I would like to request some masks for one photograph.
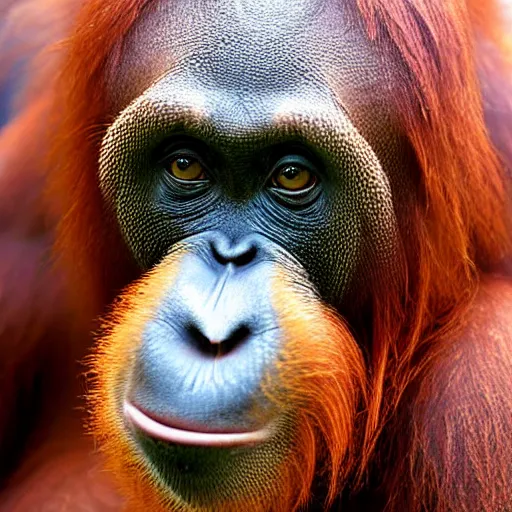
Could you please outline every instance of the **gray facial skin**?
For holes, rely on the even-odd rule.
[[[206,230],[227,230],[235,236],[253,230],[286,247],[305,266],[324,297],[342,297],[357,264],[364,264],[362,231],[370,235],[372,253],[385,260],[393,250],[395,225],[389,180],[382,166],[397,166],[397,155],[392,154],[394,132],[379,93],[378,78],[387,76],[368,49],[362,30],[345,7],[325,2],[179,2],[160,3],[139,25],[124,55],[130,55],[117,80],[121,84],[116,101],[121,106],[134,99],[107,133],[101,159],[101,184],[115,209],[125,237],[136,259],[146,268],[158,261],[176,241]],[[207,161],[213,185],[197,197],[186,200],[168,181],[152,152],[164,141],[180,135],[200,140],[206,147],[200,156]],[[277,157],[293,154],[293,145],[312,158],[322,192],[317,200],[293,207],[284,207],[269,194],[268,180]],[[328,276],[328,283],[320,282],[321,276]]]
[[[147,12],[129,38],[123,61],[114,78],[116,85],[111,101],[120,112],[104,138],[100,160],[100,184],[105,200],[113,210],[130,251],[143,270],[155,267],[179,242],[190,243],[191,255],[184,264],[181,278],[163,302],[153,325],[148,326],[141,345],[134,381],[130,383],[131,400],[160,419],[166,415],[199,429],[248,430],[256,427],[245,411],[257,405],[264,416],[272,408],[258,392],[264,371],[278,360],[281,340],[278,328],[271,331],[277,313],[270,307],[269,270],[279,259],[288,259],[309,276],[313,291],[342,311],[345,297],[378,270],[391,272],[397,248],[397,229],[392,199],[401,161],[397,131],[382,92],[392,82],[391,71],[382,66],[358,21],[344,2],[256,0],[184,0],[157,3]],[[285,428],[275,444],[231,453],[228,449],[161,446],[142,436],[139,443],[170,489],[189,502],[198,488],[207,489],[197,503],[210,504],[220,480],[234,492],[255,475],[255,460],[280,461],[286,454]],[[187,387],[186,366],[195,364],[180,356],[180,347],[190,341],[190,322],[207,338],[215,315],[207,311],[191,311],[190,289],[206,303],[217,280],[228,279],[221,302],[233,305],[240,299],[242,307],[229,307],[232,313],[223,341],[231,340],[239,327],[249,328],[235,362],[240,371],[222,370],[227,384],[212,385],[206,378],[193,388]],[[276,187],[271,175],[285,162],[305,167],[317,178],[313,187],[303,193],[291,194]],[[181,155],[190,156],[204,166],[207,178],[192,184],[179,182],[168,173],[169,162]],[[179,472],[177,459],[201,465],[201,485],[172,477]],[[206,460],[216,474],[214,483],[204,475]],[[207,375],[210,362],[201,361],[195,371]],[[259,279],[263,286],[252,300],[248,295]],[[169,359],[161,358],[163,343],[171,345]],[[251,252],[252,256],[240,265],[234,260]],[[275,463],[265,465],[270,478]],[[173,321],[172,336],[165,322]]]

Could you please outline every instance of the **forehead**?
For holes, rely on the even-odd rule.
[[[386,73],[366,36],[360,20],[345,1],[310,0],[166,0],[155,3],[138,22],[127,41],[124,59],[116,77],[116,96],[125,104],[166,74],[185,78],[189,86],[228,92],[243,99],[287,91],[303,91],[307,89],[331,89],[342,102],[346,101],[355,109],[359,103],[368,103],[366,92],[372,91],[375,99],[375,87]]]

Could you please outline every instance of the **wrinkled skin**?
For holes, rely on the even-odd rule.
[[[271,421],[282,422],[283,411],[276,410],[260,390],[266,374],[273,371],[284,344],[272,302],[271,277],[277,263],[287,261],[311,277],[311,288],[339,308],[356,285],[360,294],[369,257],[379,272],[392,273],[397,233],[389,174],[396,174],[401,155],[395,151],[397,134],[390,115],[377,91],[390,71],[382,68],[371,50],[360,25],[347,6],[324,2],[184,2],[161,2],[139,22],[128,42],[127,59],[116,73],[115,104],[124,109],[105,135],[100,158],[100,187],[115,215],[130,251],[144,270],[156,266],[180,241],[189,251],[180,263],[179,275],[164,293],[153,319],[145,326],[134,367],[125,391],[129,403],[160,423],[197,432],[239,433],[260,431]],[[236,476],[220,477],[218,463],[211,462],[211,452],[222,461],[231,448],[189,448],[173,454],[139,436],[138,442],[153,468],[182,496],[193,491],[172,476],[192,464],[191,481],[201,465],[210,467],[213,489],[226,486],[234,493],[254,477],[244,469],[258,464],[271,474],[271,460],[280,461],[288,445],[289,421],[284,421],[277,434],[251,455],[250,447],[232,471]],[[317,183],[303,193],[291,195],[271,182],[277,168],[294,164],[310,170]],[[185,154],[206,168],[206,176],[190,186],[170,176],[169,164]],[[218,341],[222,355],[213,360],[205,356]],[[136,422],[145,434],[153,432]],[[365,54],[364,66],[356,56]]]
[[[384,97],[379,97],[379,87],[392,78],[389,67],[380,66],[360,23],[347,6],[323,2],[230,3],[162,2],[140,21],[128,43],[124,65],[116,69],[115,102],[118,107],[132,105],[122,112],[106,136],[101,156],[100,183],[107,199],[113,203],[125,240],[144,269],[158,262],[177,241],[207,230],[219,230],[234,239],[257,232],[285,247],[304,265],[323,297],[342,297],[363,254],[361,231],[366,229],[373,235],[370,250],[384,260],[393,254],[393,242],[396,231],[389,176],[398,166],[403,155],[397,154],[396,135]],[[144,159],[164,156],[177,148],[156,148],[168,139],[171,146],[180,137],[195,139],[204,146],[197,148],[215,183],[213,190],[186,199],[160,176],[156,177],[158,163]],[[277,159],[295,152],[308,158],[320,180],[319,197],[308,197],[283,208],[263,192]],[[156,182],[150,183],[144,172],[150,168]],[[321,282],[321,276],[329,276],[328,282]],[[333,245],[326,255],[325,245]]]
[[[119,1],[34,0],[43,12],[34,25],[47,25],[46,11],[57,19],[54,39],[70,34],[48,69],[25,92],[29,108],[0,135],[0,228],[0,293],[0,389],[5,410],[19,408],[0,420],[0,454],[6,444],[22,461],[11,479],[14,458],[1,469],[10,479],[0,499],[0,512],[59,510],[154,512],[288,512],[292,510],[395,511],[509,510],[512,469],[510,448],[512,293],[503,255],[510,254],[501,199],[501,172],[487,133],[509,159],[505,75],[490,55],[473,54],[470,41],[487,46],[491,32],[464,18],[471,0],[421,2],[235,0]],[[82,430],[84,388],[95,446]],[[90,320],[100,314],[94,349],[90,348]],[[58,258],[57,274],[49,272],[52,237]],[[473,58],[481,67],[481,83],[472,80]],[[23,455],[25,431],[32,433]],[[86,355],[87,375],[78,363]],[[49,175],[46,194],[39,189]],[[38,96],[42,82],[49,94]]]

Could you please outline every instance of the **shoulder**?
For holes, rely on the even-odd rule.
[[[489,277],[482,281],[475,299],[466,316],[463,329],[450,344],[448,354],[460,361],[461,365],[459,373],[467,372],[469,376],[477,378],[479,373],[482,380],[487,378],[500,380],[500,373],[506,379],[509,388],[512,384],[512,279]]]
[[[485,277],[482,281],[472,304],[466,313],[462,328],[451,339],[438,341],[438,346],[432,347],[425,365],[426,369],[420,387],[432,396],[444,396],[442,403],[455,409],[469,403],[476,409],[490,405],[506,407],[512,415],[512,278]]]
[[[512,335],[512,278],[506,278],[488,277],[482,281],[479,291],[471,308],[466,327],[467,333],[471,336],[487,333],[493,339],[498,333],[496,326],[502,334]]]
[[[429,484],[417,491],[421,500],[432,505],[428,510],[481,510],[489,511],[508,510],[512,500],[509,483],[512,479],[512,280],[487,277],[481,284],[473,303],[467,313],[464,326],[452,339],[440,341],[427,352],[424,370],[416,383],[414,398],[409,403],[407,421],[411,422],[410,457],[415,463],[413,473],[415,482],[422,481]]]

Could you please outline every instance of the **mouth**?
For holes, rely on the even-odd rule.
[[[274,425],[271,423],[260,429],[254,431],[242,432],[202,432],[173,427],[172,425],[164,424],[150,417],[128,401],[124,401],[124,414],[129,423],[141,431],[148,436],[163,441],[180,445],[204,447],[241,447],[254,445],[262,443],[268,440],[272,435],[274,431]]]

